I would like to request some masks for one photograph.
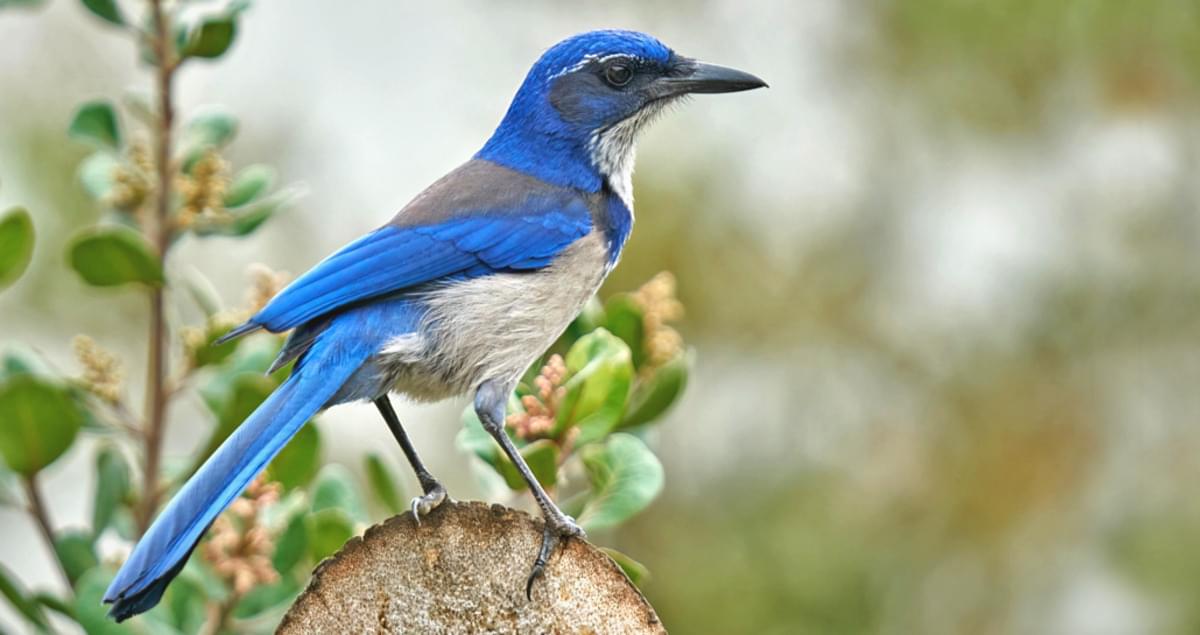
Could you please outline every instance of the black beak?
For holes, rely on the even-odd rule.
[[[659,85],[660,97],[674,96],[690,93],[723,93],[745,91],[768,86],[766,82],[750,73],[730,68],[681,57],[673,63],[670,73],[654,82]]]

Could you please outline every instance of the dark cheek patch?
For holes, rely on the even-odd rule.
[[[573,123],[592,123],[602,116],[604,101],[603,88],[595,77],[585,73],[570,73],[557,79],[552,86],[548,96],[551,104],[565,121]]]

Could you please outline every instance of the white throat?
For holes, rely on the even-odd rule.
[[[634,168],[636,137],[641,130],[661,113],[675,99],[660,99],[649,104],[631,116],[594,134],[590,140],[589,147],[593,164],[606,178],[613,191],[618,195],[629,210],[633,211],[632,177]]]
[[[674,100],[670,99],[661,99],[651,103],[631,116],[611,126],[596,133],[590,138],[589,147],[593,164],[607,180],[611,188],[620,198],[632,214],[633,208],[632,180],[636,150],[636,137],[640,130],[653,120]]]
[[[637,115],[593,135],[589,144],[592,161],[601,174],[605,176],[611,189],[617,194],[628,209],[632,211],[633,207],[632,177],[635,163],[636,146],[635,137],[638,128]]]

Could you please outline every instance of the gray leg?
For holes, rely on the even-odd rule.
[[[447,494],[445,489],[428,470],[424,465],[404,430],[390,402],[389,398],[386,394],[373,401],[376,405],[415,473],[424,492],[423,496],[415,497],[411,502],[411,507],[415,522],[419,525],[421,516],[427,514],[447,499]]]
[[[546,493],[531,471],[505,431],[505,406],[513,387],[510,383],[501,385],[489,379],[476,390],[475,409],[485,430],[498,442],[505,453],[516,467],[528,486],[542,512],[545,522],[542,545],[528,578],[526,586],[527,598],[531,599],[531,592],[534,581],[543,574],[550,555],[562,537],[585,537],[585,531],[558,508]]]

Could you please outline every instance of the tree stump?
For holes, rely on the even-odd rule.
[[[666,633],[654,610],[608,555],[584,541],[573,539],[560,546],[549,562],[545,575],[534,584],[531,601],[525,595],[525,579],[541,543],[542,522],[518,511],[482,502],[446,502],[415,525],[410,512],[391,518],[348,542],[338,553],[317,566],[310,583],[285,616],[276,633],[288,635],[303,633]]]

